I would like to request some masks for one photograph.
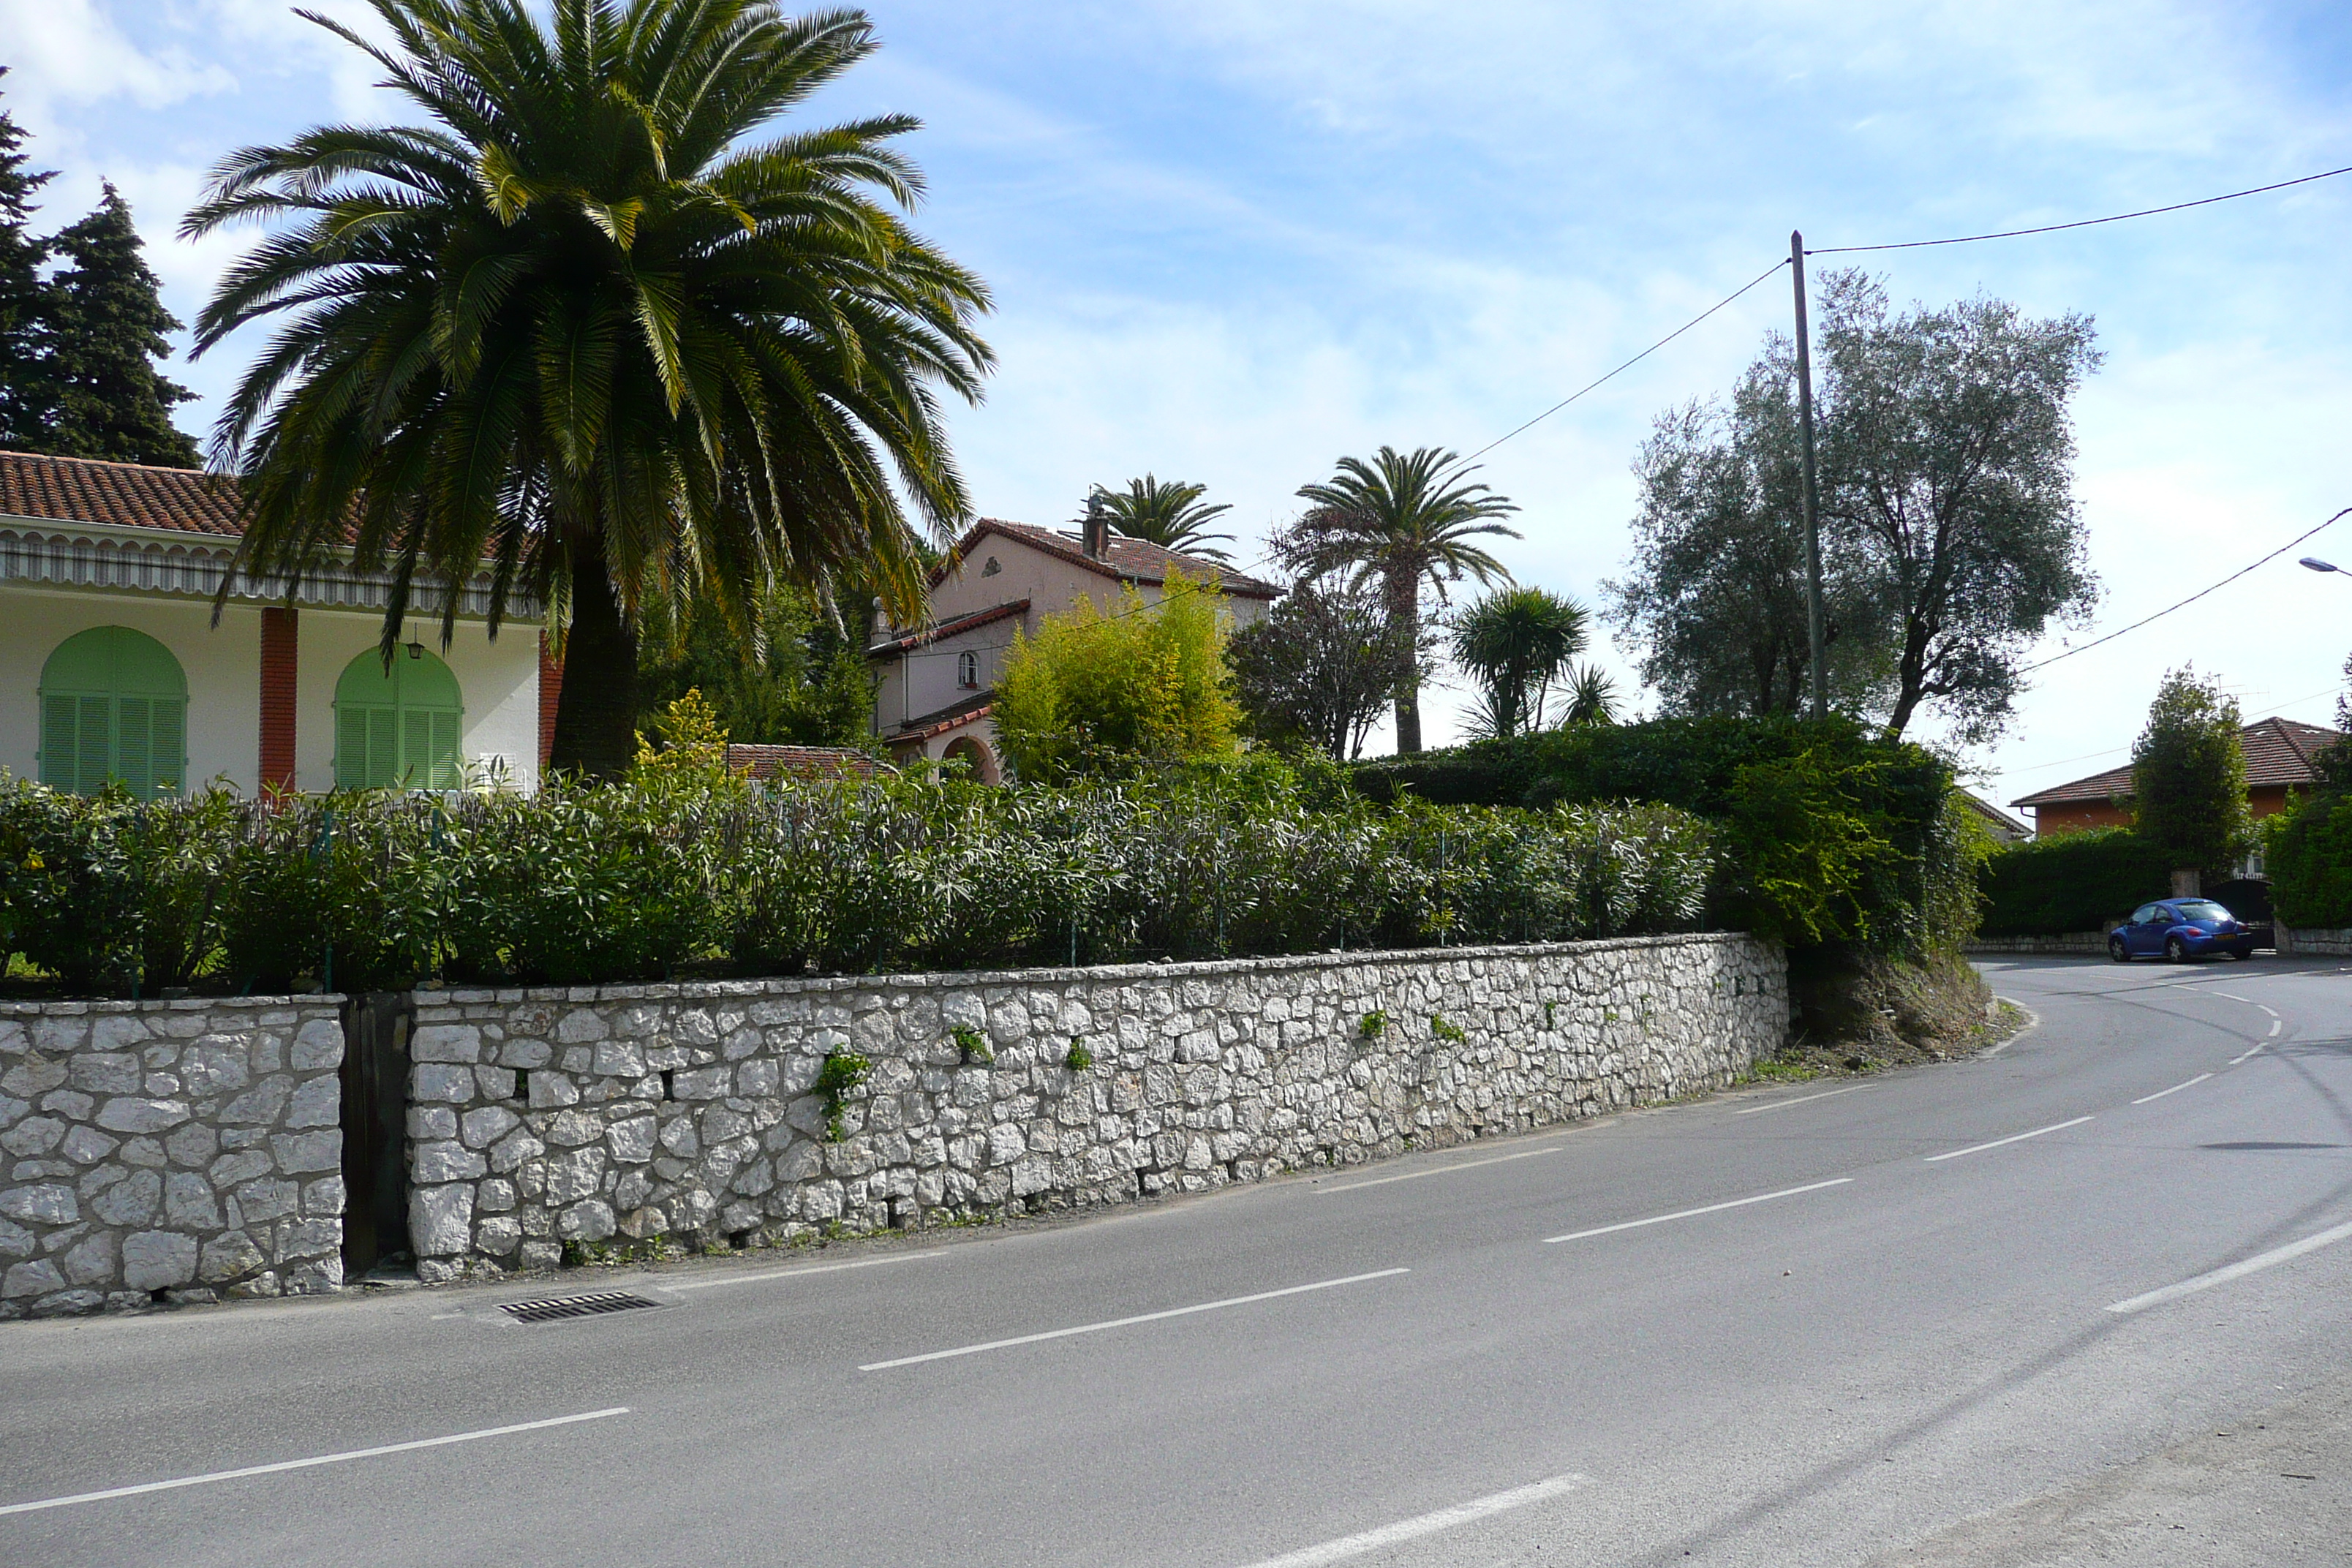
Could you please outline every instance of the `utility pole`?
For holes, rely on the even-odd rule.
[[[1802,510],[1806,536],[1808,581],[1808,616],[1812,716],[1817,720],[1826,716],[1826,658],[1815,446],[1803,242],[1801,232],[1792,231],[1790,251],[1794,289],[1796,358],[1801,442]]]

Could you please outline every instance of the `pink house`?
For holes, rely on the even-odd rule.
[[[887,740],[895,761],[965,757],[983,782],[1000,782],[1003,769],[991,715],[995,679],[1016,631],[1034,637],[1044,616],[1067,613],[1084,599],[1106,613],[1116,609],[1131,585],[1147,604],[1158,602],[1171,564],[1190,579],[1215,582],[1238,628],[1261,619],[1283,589],[1211,562],[1118,534],[1104,524],[1069,531],[983,518],[962,537],[930,579],[928,626],[891,628],[867,650],[876,682],[875,731]]]

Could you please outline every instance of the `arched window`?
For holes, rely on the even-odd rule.
[[[363,652],[348,664],[337,685],[335,776],[339,788],[455,789],[464,784],[460,750],[462,700],[457,679],[441,659],[417,643],[396,648],[388,672],[378,651]]]
[[[58,645],[44,665],[39,689],[41,722],[38,758],[40,781],[57,789],[82,795],[97,795],[113,778],[143,800],[184,789],[187,684],[181,665],[164,646],[147,635],[121,626],[102,626],[80,632]]]
[[[968,690],[979,687],[979,666],[976,652],[965,651],[958,655],[958,679],[961,686]]]

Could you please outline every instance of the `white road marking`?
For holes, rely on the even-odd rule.
[[[1936,1163],[1975,1153],[2038,1137],[2091,1121],[2095,1117],[2086,1115],[2064,1122],[1926,1158],[1926,1163]]]
[[[1248,1568],[1318,1568],[1576,1491],[1591,1484],[1589,1478],[1579,1474],[1567,1474],[1310,1547],[1251,1564]]]
[[[1558,1145],[1508,1154],[1457,1163],[1424,1170],[1330,1186],[1317,1185],[1311,1190],[1320,1193],[1340,1193],[1399,1182],[1452,1173],[1455,1172],[1557,1152]]]
[[[0,1515],[16,1514],[300,1469],[479,1440],[612,1417],[629,1413],[629,1407],[614,1407],[585,1413],[339,1453],[0,1506]]]
[[[1852,1183],[1855,1178],[1837,1178],[1830,1180],[1651,1217],[1605,1226],[1546,1238],[1545,1245],[1572,1241],[1724,1211]]]
[[[2189,1080],[2168,1089],[2129,1102],[2135,1106],[2146,1104],[2209,1079],[2213,1076],[2210,1072],[2200,1074]]]
[[[2232,994],[2221,992],[2217,990],[2210,994],[2258,1006],[2263,1005],[2254,1002],[2251,999]]]
[[[1014,1337],[861,1365],[856,1370],[869,1372],[970,1355],[995,1350],[1096,1332],[1402,1275],[1411,1271],[1406,1268],[1397,1268],[1114,1320]]]
[[[2283,1023],[2274,1018],[2265,1037],[2270,1038],[2275,1037],[2282,1032]]]
[[[2239,1056],[2231,1059],[2226,1065],[2231,1066],[2240,1065],[2264,1048],[2263,1043],[2259,1043]]]
[[[2106,1310],[2113,1313],[2129,1315],[2216,1286],[2283,1263],[2352,1237],[2352,1223],[2347,1223],[2230,1266],[2110,1305]]]
[[[2281,1016],[2276,1010],[2263,1005],[2257,1003],[2255,1005],[2271,1016],[2275,1019]]]
[[[675,1291],[686,1291],[745,1283],[757,1282],[895,1264],[936,1260],[945,1256],[944,1251],[930,1251],[836,1264],[797,1268],[670,1283],[657,1279],[648,1281],[649,1288]]]
[[[1734,1111],[1733,1114],[1741,1116],[1760,1113],[1863,1090],[1873,1086],[1858,1085],[1843,1089],[1782,1100]]]

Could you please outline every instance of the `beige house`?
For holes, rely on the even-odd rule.
[[[965,758],[983,782],[1001,782],[1003,769],[991,715],[995,679],[1016,631],[1034,637],[1044,616],[1068,613],[1083,600],[1106,612],[1117,610],[1131,586],[1147,605],[1158,603],[1171,564],[1188,578],[1216,583],[1237,628],[1261,620],[1283,590],[1211,562],[1115,533],[1106,522],[1067,531],[985,518],[968,531],[930,578],[928,626],[891,628],[867,650],[876,682],[875,732],[886,738],[895,760]]]
[[[0,452],[0,769],[84,794],[118,780],[142,797],[184,793],[219,779],[245,793],[394,785],[446,789],[471,776],[533,788],[551,743],[557,679],[544,665],[534,605],[520,605],[498,638],[488,637],[487,582],[462,586],[454,645],[440,647],[437,596],[423,594],[414,635],[386,669],[378,648],[388,583],[373,574],[329,573],[295,585],[236,574],[216,625],[212,609],[241,536],[234,483],[199,471]]]

